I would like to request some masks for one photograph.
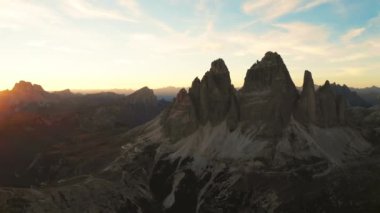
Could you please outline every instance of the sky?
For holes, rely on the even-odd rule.
[[[323,84],[325,80],[355,87],[380,86],[380,0],[208,0],[24,0],[0,0],[0,89],[11,89],[16,81],[25,80],[42,85],[46,90],[79,89],[96,89],[129,88],[136,89],[146,86],[157,88],[169,86],[188,87],[196,76],[201,77],[210,67],[210,63],[217,58],[223,58],[229,68],[233,84],[238,88],[242,85],[247,70],[268,51],[276,51],[282,56],[296,85],[302,85],[304,70],[311,70],[316,84]]]

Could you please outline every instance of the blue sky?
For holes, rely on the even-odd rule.
[[[138,88],[146,85],[153,88],[169,86],[187,87],[196,76],[202,77],[209,68],[211,61],[218,58],[223,58],[230,70],[233,83],[237,86],[241,86],[247,69],[267,51],[277,51],[282,55],[295,83],[301,86],[304,69],[312,71],[315,81],[320,84],[327,80],[358,87],[380,85],[380,0],[243,0],[239,1],[227,0],[111,0],[107,1],[93,0],[0,0],[0,89],[12,88],[13,84],[20,80],[26,80],[43,85],[47,90],[58,90],[67,88],[82,89]]]

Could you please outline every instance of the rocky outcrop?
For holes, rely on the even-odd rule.
[[[317,101],[317,124],[322,127],[331,127],[335,125],[344,124],[345,120],[346,102],[343,96],[339,95],[336,95],[332,89],[329,81],[326,81],[324,85],[318,89],[316,93]]]
[[[252,66],[247,72],[243,86],[239,93],[241,118],[248,125],[264,126],[261,132],[264,135],[280,135],[283,128],[286,126],[290,119],[298,97],[298,92],[280,55],[274,52],[267,52],[263,58]]]
[[[196,111],[198,112],[198,116],[200,123],[205,124],[209,122],[214,125],[219,123],[227,118],[234,124],[234,120],[238,119],[238,113],[235,109],[237,104],[236,99],[236,93],[231,81],[228,69],[223,60],[219,59],[212,62],[210,70],[204,75],[200,83],[195,80],[193,86],[190,90],[190,95],[195,105]]]
[[[341,85],[334,83],[332,85],[331,83],[331,88],[334,92],[335,94],[343,96],[347,101],[348,104],[353,107],[357,106],[364,107],[369,107],[372,105],[358,95],[358,93],[354,91],[351,91],[349,87],[346,85]]]
[[[335,84],[331,85],[329,81],[328,81],[315,92],[314,83],[311,72],[305,71],[303,88],[295,110],[294,115],[297,120],[305,125],[315,125],[326,128],[345,124],[346,120],[346,115],[347,101],[344,95],[337,94],[333,88]]]
[[[14,105],[32,103],[39,103],[43,102],[48,101],[49,97],[49,93],[47,92],[39,85],[24,81],[19,81],[21,82],[16,83],[12,90],[8,92],[10,97],[8,100],[10,105]]]
[[[315,123],[316,119],[316,99],[315,94],[314,83],[311,72],[309,71],[305,71],[304,78],[303,88],[299,99],[297,105],[295,115],[296,119],[303,123]]]
[[[198,121],[192,100],[191,100],[189,95],[185,89],[181,89],[174,100],[173,103],[164,115],[164,119],[162,121],[165,131],[169,135],[171,140],[175,141],[193,132],[199,126]]]
[[[198,126],[207,124],[216,125],[225,120],[227,120],[229,128],[232,130],[237,126],[239,119],[239,110],[237,100],[236,91],[231,83],[229,72],[227,67],[222,59],[219,59],[212,62],[210,70],[206,72],[202,79],[196,78],[193,81],[188,93],[183,88],[178,94],[168,112],[168,115],[164,117],[165,122],[167,123],[166,128],[172,137],[177,138],[177,136],[185,136],[195,131]]]
[[[12,92],[17,93],[45,93],[44,89],[39,85],[24,81],[19,81],[21,82],[16,83],[12,90]]]
[[[247,72],[242,90],[242,92],[263,91],[270,89],[279,92],[282,90],[286,90],[283,92],[288,92],[293,94],[297,92],[297,90],[291,78],[288,70],[281,57],[278,53],[274,52],[267,52],[261,61],[257,61]]]

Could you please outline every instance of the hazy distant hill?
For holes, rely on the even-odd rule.
[[[128,89],[76,89],[72,90],[74,93],[85,94],[92,94],[108,92],[112,92],[112,93],[128,95],[134,92],[136,90]]]
[[[341,85],[334,83],[333,82],[332,87],[333,91],[337,94],[344,96],[350,105],[350,106],[354,106],[369,107],[373,105],[365,100],[355,91],[351,91],[349,87],[345,85]]]
[[[176,95],[181,88],[177,87],[167,86],[169,87],[166,87],[154,89],[153,90],[158,99],[164,99],[168,101],[171,101]],[[106,92],[110,92],[120,94],[128,95],[133,93],[135,91],[131,89],[113,89],[97,90],[93,89],[95,90],[73,90],[73,92],[77,93],[86,94],[90,94]]]
[[[75,94],[68,90],[50,93],[45,91],[41,86],[27,82],[21,80],[12,90],[0,92],[0,185],[11,185],[28,186],[37,182],[45,181],[71,174],[79,167],[91,168],[91,166],[81,166],[83,156],[91,160],[91,155],[108,156],[111,146],[116,154],[120,146],[103,139],[119,132],[126,131],[150,120],[157,115],[168,105],[167,101],[157,99],[152,90],[146,87],[136,91],[128,96],[114,93],[80,94]],[[57,166],[57,162],[61,162],[56,169],[53,165]],[[77,170],[76,174],[82,173]]]
[[[375,86],[371,87],[365,88],[351,88],[351,90],[356,91],[364,100],[372,105],[380,105],[380,88]]]

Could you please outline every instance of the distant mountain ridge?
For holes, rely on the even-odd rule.
[[[42,86],[23,81],[16,83],[13,89],[0,92],[0,185],[13,186],[28,186],[45,181],[50,181],[55,178],[70,176],[76,168],[86,169],[91,162],[87,156],[87,162],[81,161],[89,149],[95,152],[86,155],[108,156],[111,150],[118,152],[119,147],[118,143],[106,145],[102,150],[95,151],[102,144],[105,137],[127,130],[151,120],[170,103],[163,100],[158,100],[153,91],[146,87],[142,88],[127,96],[113,93],[103,93],[83,95],[73,93],[69,90],[54,92],[46,92]],[[11,160],[14,164],[8,164]]]
[[[155,94],[159,99],[172,100],[176,95],[181,88],[179,87],[167,86],[169,87],[165,87],[153,89],[153,90]],[[91,94],[105,92],[112,92],[118,94],[122,94],[127,95],[131,94],[136,90],[130,89],[106,89],[102,90],[96,89],[92,89],[94,90],[74,90],[72,91],[76,93],[87,94]]]
[[[372,105],[380,105],[380,88],[375,86],[371,86],[373,87],[363,88],[351,88],[351,90],[357,92],[359,96],[360,96],[368,103]]]
[[[372,106],[372,104],[363,99],[357,92],[351,90],[347,85],[341,85],[334,83],[332,85],[332,90],[333,88],[334,92],[345,97],[349,104],[352,106],[368,107]]]

